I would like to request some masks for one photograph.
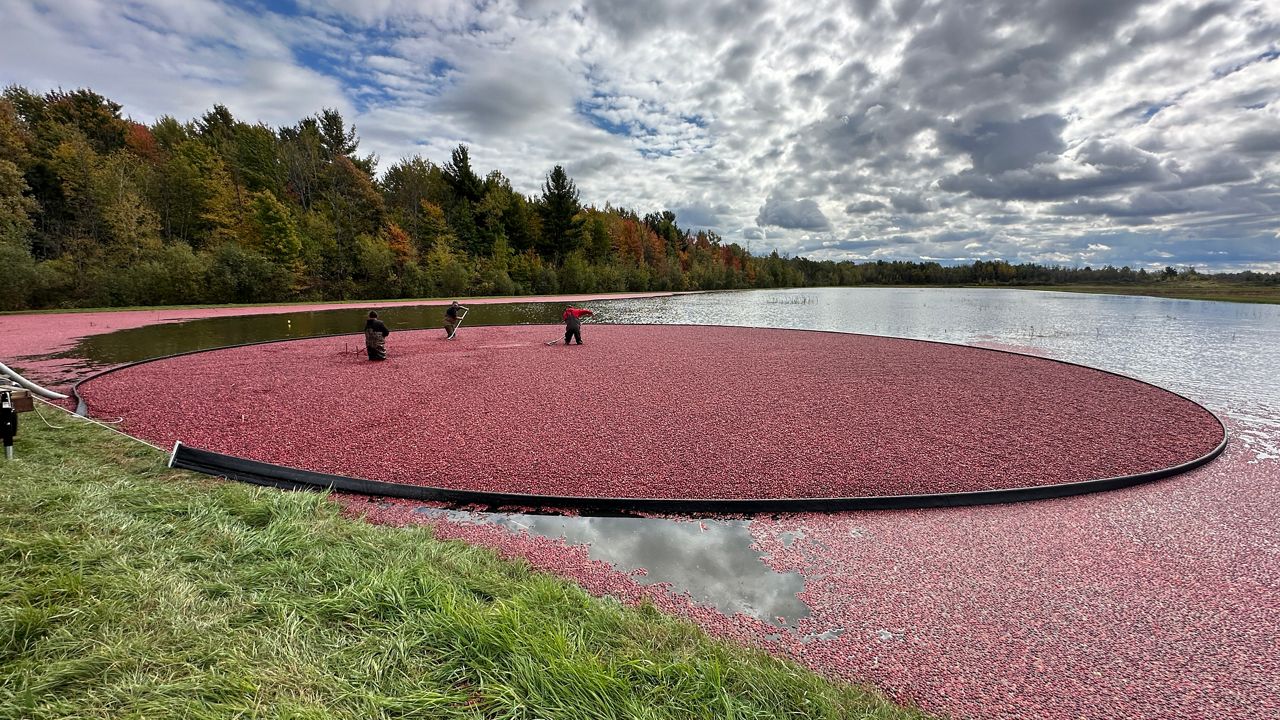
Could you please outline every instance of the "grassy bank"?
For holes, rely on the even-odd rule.
[[[873,693],[831,682],[767,655],[714,641],[693,626],[646,607],[632,608],[589,596],[576,586],[459,542],[439,542],[425,529],[391,529],[344,519],[323,496],[265,490],[165,469],[162,453],[60,413],[55,431],[26,414],[16,450],[19,458],[0,469],[0,717],[583,718],[789,717],[844,718],[919,718],[920,714],[894,706]]]
[[[1181,281],[1144,284],[1092,285],[1062,285],[1024,286],[1020,289],[1088,293],[1114,294],[1148,296],[1167,298],[1252,303],[1280,304],[1280,286],[1237,284],[1206,280],[1202,281]]]

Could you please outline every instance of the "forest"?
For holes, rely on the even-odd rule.
[[[0,101],[0,310],[188,304],[668,290],[691,290],[880,284],[956,285],[985,284],[1150,283],[1194,276],[1194,269],[1068,268],[990,261],[951,266],[932,262],[832,262],[770,254],[759,257],[705,229],[694,232],[679,227],[675,213],[584,204],[572,178],[558,165],[548,170],[540,194],[526,197],[498,169],[481,176],[472,166],[467,146],[459,145],[443,165],[415,155],[377,172],[378,157],[360,153],[358,135],[337,110],[325,109],[290,126],[275,128],[238,119],[222,104],[186,123],[165,115],[149,126],[121,116],[122,106],[88,89],[39,93],[11,85]],[[1278,283],[1280,274],[1216,275],[1229,281]]]

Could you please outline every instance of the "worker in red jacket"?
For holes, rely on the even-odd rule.
[[[582,345],[581,332],[581,317],[593,315],[592,311],[585,309],[568,306],[564,312],[562,318],[566,324],[566,328],[564,338],[564,343],[567,347],[573,337],[578,345]]]

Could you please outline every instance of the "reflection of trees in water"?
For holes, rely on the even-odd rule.
[[[73,348],[54,357],[83,358],[98,364],[115,364],[186,352],[254,342],[360,332],[369,309],[377,309],[391,330],[433,329],[441,327],[444,306],[380,306],[371,303],[367,308],[349,308],[304,312],[208,318],[175,323],[153,325],[86,337]],[[467,326],[522,324],[554,324],[560,322],[563,303],[514,303],[474,305],[467,317]]]

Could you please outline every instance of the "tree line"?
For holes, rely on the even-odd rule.
[[[337,110],[325,109],[288,127],[241,121],[221,104],[187,123],[166,116],[147,126],[121,116],[122,106],[88,89],[37,93],[11,85],[0,102],[0,309],[79,307],[665,290],[700,290],[827,285],[1112,282],[1146,282],[1166,275],[1128,268],[1074,269],[993,261],[953,267],[931,262],[832,262],[777,255],[757,256],[709,231],[681,229],[674,214],[583,204],[574,182],[560,165],[548,171],[539,195],[522,195],[497,169],[482,176],[473,168],[467,146],[459,145],[442,165],[417,156],[393,164],[378,178],[376,156],[359,152],[359,138]]]

